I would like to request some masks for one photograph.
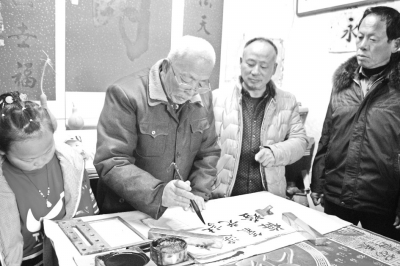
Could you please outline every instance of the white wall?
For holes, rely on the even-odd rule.
[[[339,15],[344,10],[301,17],[296,16],[296,0],[225,0],[221,57],[220,86],[222,86],[230,81],[234,72],[238,67],[239,59],[244,43],[251,38],[258,36],[283,39],[285,50],[284,72],[283,76],[282,89],[292,92],[303,107],[307,107],[309,111],[305,126],[308,135],[315,138],[316,143],[318,143],[330,95],[332,75],[338,66],[353,55],[354,53],[333,54],[328,52],[331,42],[331,21]],[[381,2],[380,5],[394,6],[400,11],[400,1],[393,2]],[[359,12],[363,12],[367,6],[360,6]],[[308,184],[310,177],[307,177],[306,183]]]

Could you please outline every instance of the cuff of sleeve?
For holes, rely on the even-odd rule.
[[[278,151],[274,148],[270,146],[262,146],[265,148],[269,149],[273,155],[275,160],[275,163],[274,164],[278,163],[277,162],[277,157],[276,152]]]
[[[161,202],[157,213],[155,219],[156,219],[158,220],[164,213],[167,209],[167,207],[162,206]]]
[[[167,209],[168,207],[163,206],[162,203],[162,197],[164,190],[166,184],[161,184],[161,187],[157,194],[157,199],[159,203],[158,205],[158,209],[156,213],[155,212],[155,217],[152,218],[156,219],[159,219],[164,213]]]

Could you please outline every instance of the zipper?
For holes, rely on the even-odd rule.
[[[369,96],[372,92],[371,91],[375,89],[378,86],[374,86],[379,82],[383,81],[384,77],[381,77],[379,78],[371,84],[370,89],[370,93],[367,94],[367,96],[363,96],[363,98],[361,102],[359,107],[358,108],[358,112],[357,110],[356,116],[357,122],[359,118],[359,117],[361,113],[361,110],[364,109],[368,102],[364,100],[367,98],[365,97],[371,97]],[[357,83],[360,86],[356,81],[356,80],[353,79],[353,81]]]
[[[378,79],[373,82],[370,86],[368,91],[370,92],[376,87],[373,87],[376,83],[383,80],[385,78],[383,77],[379,77]],[[362,92],[361,84],[357,81],[359,80],[353,79],[353,80],[360,88]],[[366,94],[365,96],[363,92],[362,94],[362,101],[366,98]],[[369,92],[368,94],[370,94]]]
[[[76,214],[78,210],[80,203],[82,195],[82,189],[79,189],[77,200],[74,210],[72,218],[73,217],[76,215]],[[83,159],[83,168],[81,172],[79,184],[79,188],[81,188],[83,182],[84,176],[85,166],[85,162]],[[89,178],[88,181],[90,182]],[[89,190],[88,191],[89,193]]]
[[[270,107],[271,103],[273,99],[272,97],[270,101],[268,104],[267,108],[265,110],[263,119],[261,127],[260,142],[261,146],[263,146],[262,139],[263,141],[263,130],[262,130],[264,126],[264,121],[266,120],[266,116]],[[268,180],[266,180],[265,172],[263,168],[262,164],[260,164],[260,172],[262,180],[262,184],[265,191],[268,191],[268,186],[264,183]]]
[[[398,154],[397,162],[399,169],[399,174],[400,172],[400,154]]]
[[[241,97],[239,101],[238,99],[239,113],[238,121],[240,126],[240,127],[238,143],[238,147],[237,154],[235,161],[234,169],[231,183],[234,181],[236,181],[236,176],[240,159],[241,150],[242,142],[243,123],[241,123],[242,117],[242,112]],[[226,196],[230,196],[233,189],[233,185],[229,184],[227,194],[226,192]]]
[[[364,103],[364,102],[367,96],[371,97],[370,95],[373,89],[375,89],[378,82],[383,81],[383,77],[380,77],[372,83],[370,87],[369,92],[364,98],[361,103],[359,108],[360,108],[357,112],[357,122],[359,119],[363,109],[366,108],[367,104],[369,103],[368,100]],[[363,137],[360,142],[358,151],[358,155],[361,155],[360,154],[360,153],[363,149],[365,137],[366,127],[366,114],[367,110],[365,110],[365,120],[363,124],[363,131],[362,135]],[[360,160],[360,156],[358,156],[357,167],[357,175],[359,175],[361,171]],[[356,189],[357,185],[353,187],[352,194],[352,200],[354,200],[354,196],[356,193]],[[357,183],[357,177],[353,182]]]
[[[379,78],[372,83],[369,89],[369,93],[370,92],[374,89],[375,89],[375,87],[373,88],[374,85],[378,82],[383,80],[383,77],[381,77]]]

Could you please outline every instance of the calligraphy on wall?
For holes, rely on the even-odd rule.
[[[356,39],[358,32],[358,25],[366,8],[374,6],[382,5],[392,7],[398,9],[400,5],[400,1],[394,1],[396,2],[381,3],[383,4],[375,3],[369,6],[352,8],[335,12],[332,16],[330,25],[330,30],[329,53],[350,53],[356,51]]]
[[[33,100],[38,100],[41,93],[42,87],[49,100],[56,100],[55,85],[55,72],[54,68],[43,68],[47,59],[54,60],[55,56],[55,2],[52,0],[39,0],[35,1],[27,0],[9,0],[0,2],[0,93],[17,90],[28,95],[28,99]]]
[[[339,12],[332,18],[330,31],[331,31],[330,37],[331,39],[329,49],[329,53],[337,53],[356,52],[356,38],[358,31],[358,23],[362,16],[364,9],[352,9]]]
[[[172,0],[163,1],[139,0],[89,0],[73,2],[66,1],[66,92],[104,92],[111,83],[122,77],[144,68],[149,67],[162,58],[166,57],[170,49],[171,33]]]
[[[223,10],[224,0],[185,0],[183,31],[183,35],[190,35],[203,38],[209,42],[214,48],[216,55],[216,62],[212,73],[210,79],[211,88],[213,89],[218,88],[219,84],[220,62],[221,50],[222,30]]]

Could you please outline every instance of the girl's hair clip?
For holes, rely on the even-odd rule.
[[[31,119],[28,121],[32,122],[34,120]]]
[[[24,102],[28,100],[27,94],[21,93],[20,93],[19,97],[22,102]]]
[[[14,101],[12,96],[8,96],[5,98],[5,102],[9,104],[13,103]]]
[[[3,115],[2,113],[2,117],[5,117],[4,113]]]
[[[20,93],[17,91],[11,91],[13,92],[8,92],[0,95],[0,109],[4,108],[6,105],[18,103],[23,107],[25,106],[25,101],[29,100],[28,99],[26,94]]]
[[[19,94],[20,103],[22,107],[22,111],[24,111],[26,109],[25,104],[26,99],[27,101],[27,95],[22,93]]]

